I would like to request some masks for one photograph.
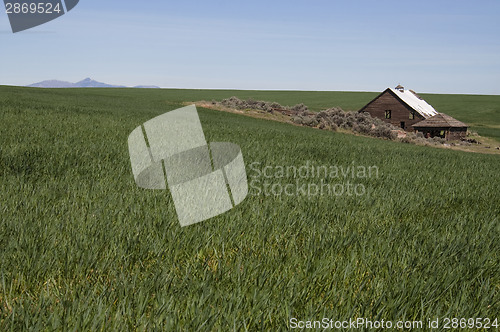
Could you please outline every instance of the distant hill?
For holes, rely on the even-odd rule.
[[[89,87],[96,88],[117,88],[124,87],[126,86],[112,85],[96,81],[90,78],[84,78],[86,79],[80,81],[76,83],[74,83],[75,87],[85,88]]]
[[[66,82],[67,81],[51,80],[47,80],[45,81],[44,81],[28,85],[28,87],[32,87],[51,88],[65,88],[74,87],[75,85],[74,83]]]
[[[40,82],[28,85],[28,87],[51,88],[124,88],[127,86],[117,85],[112,85],[105,83],[99,82],[90,78],[85,79],[75,83],[65,81],[55,80],[47,80]],[[144,85],[138,85],[133,88],[159,88],[158,86]]]

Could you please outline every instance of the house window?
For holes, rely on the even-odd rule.
[[[409,114],[409,119],[411,120],[415,119],[415,112],[413,111],[412,110]]]
[[[387,119],[391,119],[391,110],[386,110],[385,113],[385,118]]]

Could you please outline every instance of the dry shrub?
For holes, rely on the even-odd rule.
[[[222,105],[230,108],[241,109],[251,109],[260,110],[268,112],[272,112],[274,110],[285,110],[293,112],[295,114],[303,114],[309,112],[308,107],[302,103],[292,106],[292,107],[280,105],[279,103],[275,102],[269,102],[257,100],[250,98],[246,100],[242,100],[234,96],[223,100],[219,103]]]

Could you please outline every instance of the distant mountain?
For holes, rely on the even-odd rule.
[[[44,81],[28,85],[28,87],[32,87],[49,88],[65,88],[74,87],[74,83],[66,82],[67,81],[51,80],[48,80]]]
[[[90,78],[86,78],[86,79],[80,81],[76,83],[74,83],[74,87],[85,88],[122,88],[126,86],[124,86],[112,85],[96,81]]]
[[[96,81],[90,78],[85,79],[75,83],[68,82],[64,81],[54,80],[48,80],[28,85],[28,87],[51,88],[124,88],[127,86],[116,85],[112,85]],[[138,85],[133,88],[159,88],[158,86],[142,85]]]

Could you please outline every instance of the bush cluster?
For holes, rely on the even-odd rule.
[[[321,129],[334,130],[341,128],[366,135],[394,140],[397,136],[397,132],[398,128],[386,123],[380,119],[371,117],[368,113],[348,112],[343,111],[341,108],[336,107],[315,113],[310,113],[296,116],[293,120],[295,123],[310,126],[317,127]]]
[[[219,103],[223,106],[231,108],[240,109],[251,109],[260,110],[268,112],[272,112],[274,110],[289,111],[296,114],[306,113],[308,110],[307,106],[302,103],[291,107],[289,106],[283,106],[276,102],[270,102],[255,100],[251,98],[246,100],[242,100],[234,96],[223,100]]]

